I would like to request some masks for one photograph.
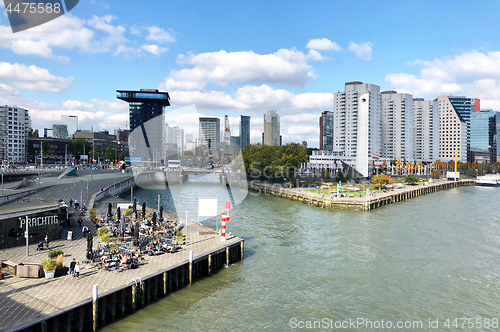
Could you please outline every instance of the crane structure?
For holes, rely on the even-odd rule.
[[[234,160],[235,154],[234,148],[233,148],[231,140],[231,135],[230,128],[229,119],[228,115],[225,115],[225,128],[224,132],[223,149],[223,155],[222,157],[224,166],[229,164]]]
[[[125,125],[125,130],[128,130],[129,126],[129,122],[127,121],[123,123],[103,123],[106,125]]]

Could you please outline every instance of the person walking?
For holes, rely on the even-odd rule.
[[[78,221],[79,225],[79,227],[82,227],[82,217],[80,216]]]
[[[44,241],[47,248],[48,250],[49,248],[49,238],[47,233],[44,240]]]
[[[73,202],[73,201],[71,198],[69,201],[70,208],[72,208]]]
[[[80,268],[80,264],[79,262],[80,261],[76,262],[74,273],[75,272],[76,279],[77,278],[79,278]]]
[[[87,236],[88,228],[85,226],[84,225],[82,229],[83,237],[86,238]]]
[[[70,264],[70,266],[69,271],[72,276],[75,277],[75,271],[76,261],[74,257],[72,261]]]

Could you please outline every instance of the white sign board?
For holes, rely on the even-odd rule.
[[[199,209],[198,210],[198,216],[213,217],[218,215],[217,210],[217,200],[216,198],[214,199],[199,199],[198,202]]]

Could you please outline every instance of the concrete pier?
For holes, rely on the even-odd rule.
[[[447,181],[432,183],[421,184],[383,193],[377,193],[375,197],[356,197],[350,198],[346,197],[342,198],[320,197],[322,196],[305,190],[294,188],[289,189],[277,188],[268,184],[263,184],[256,182],[249,182],[248,185],[249,190],[256,191],[263,194],[275,196],[313,205],[317,207],[332,209],[369,211],[389,204],[399,202],[433,192],[458,187],[475,185],[475,180],[461,180],[457,181]]]

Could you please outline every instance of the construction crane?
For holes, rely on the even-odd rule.
[[[229,119],[228,115],[225,115],[225,124],[223,148],[223,164],[224,166],[229,164],[234,160],[235,152],[232,145],[230,128]]]
[[[103,123],[106,125],[125,125],[125,130],[127,130],[129,126],[128,123],[128,121],[124,122],[126,123]]]

